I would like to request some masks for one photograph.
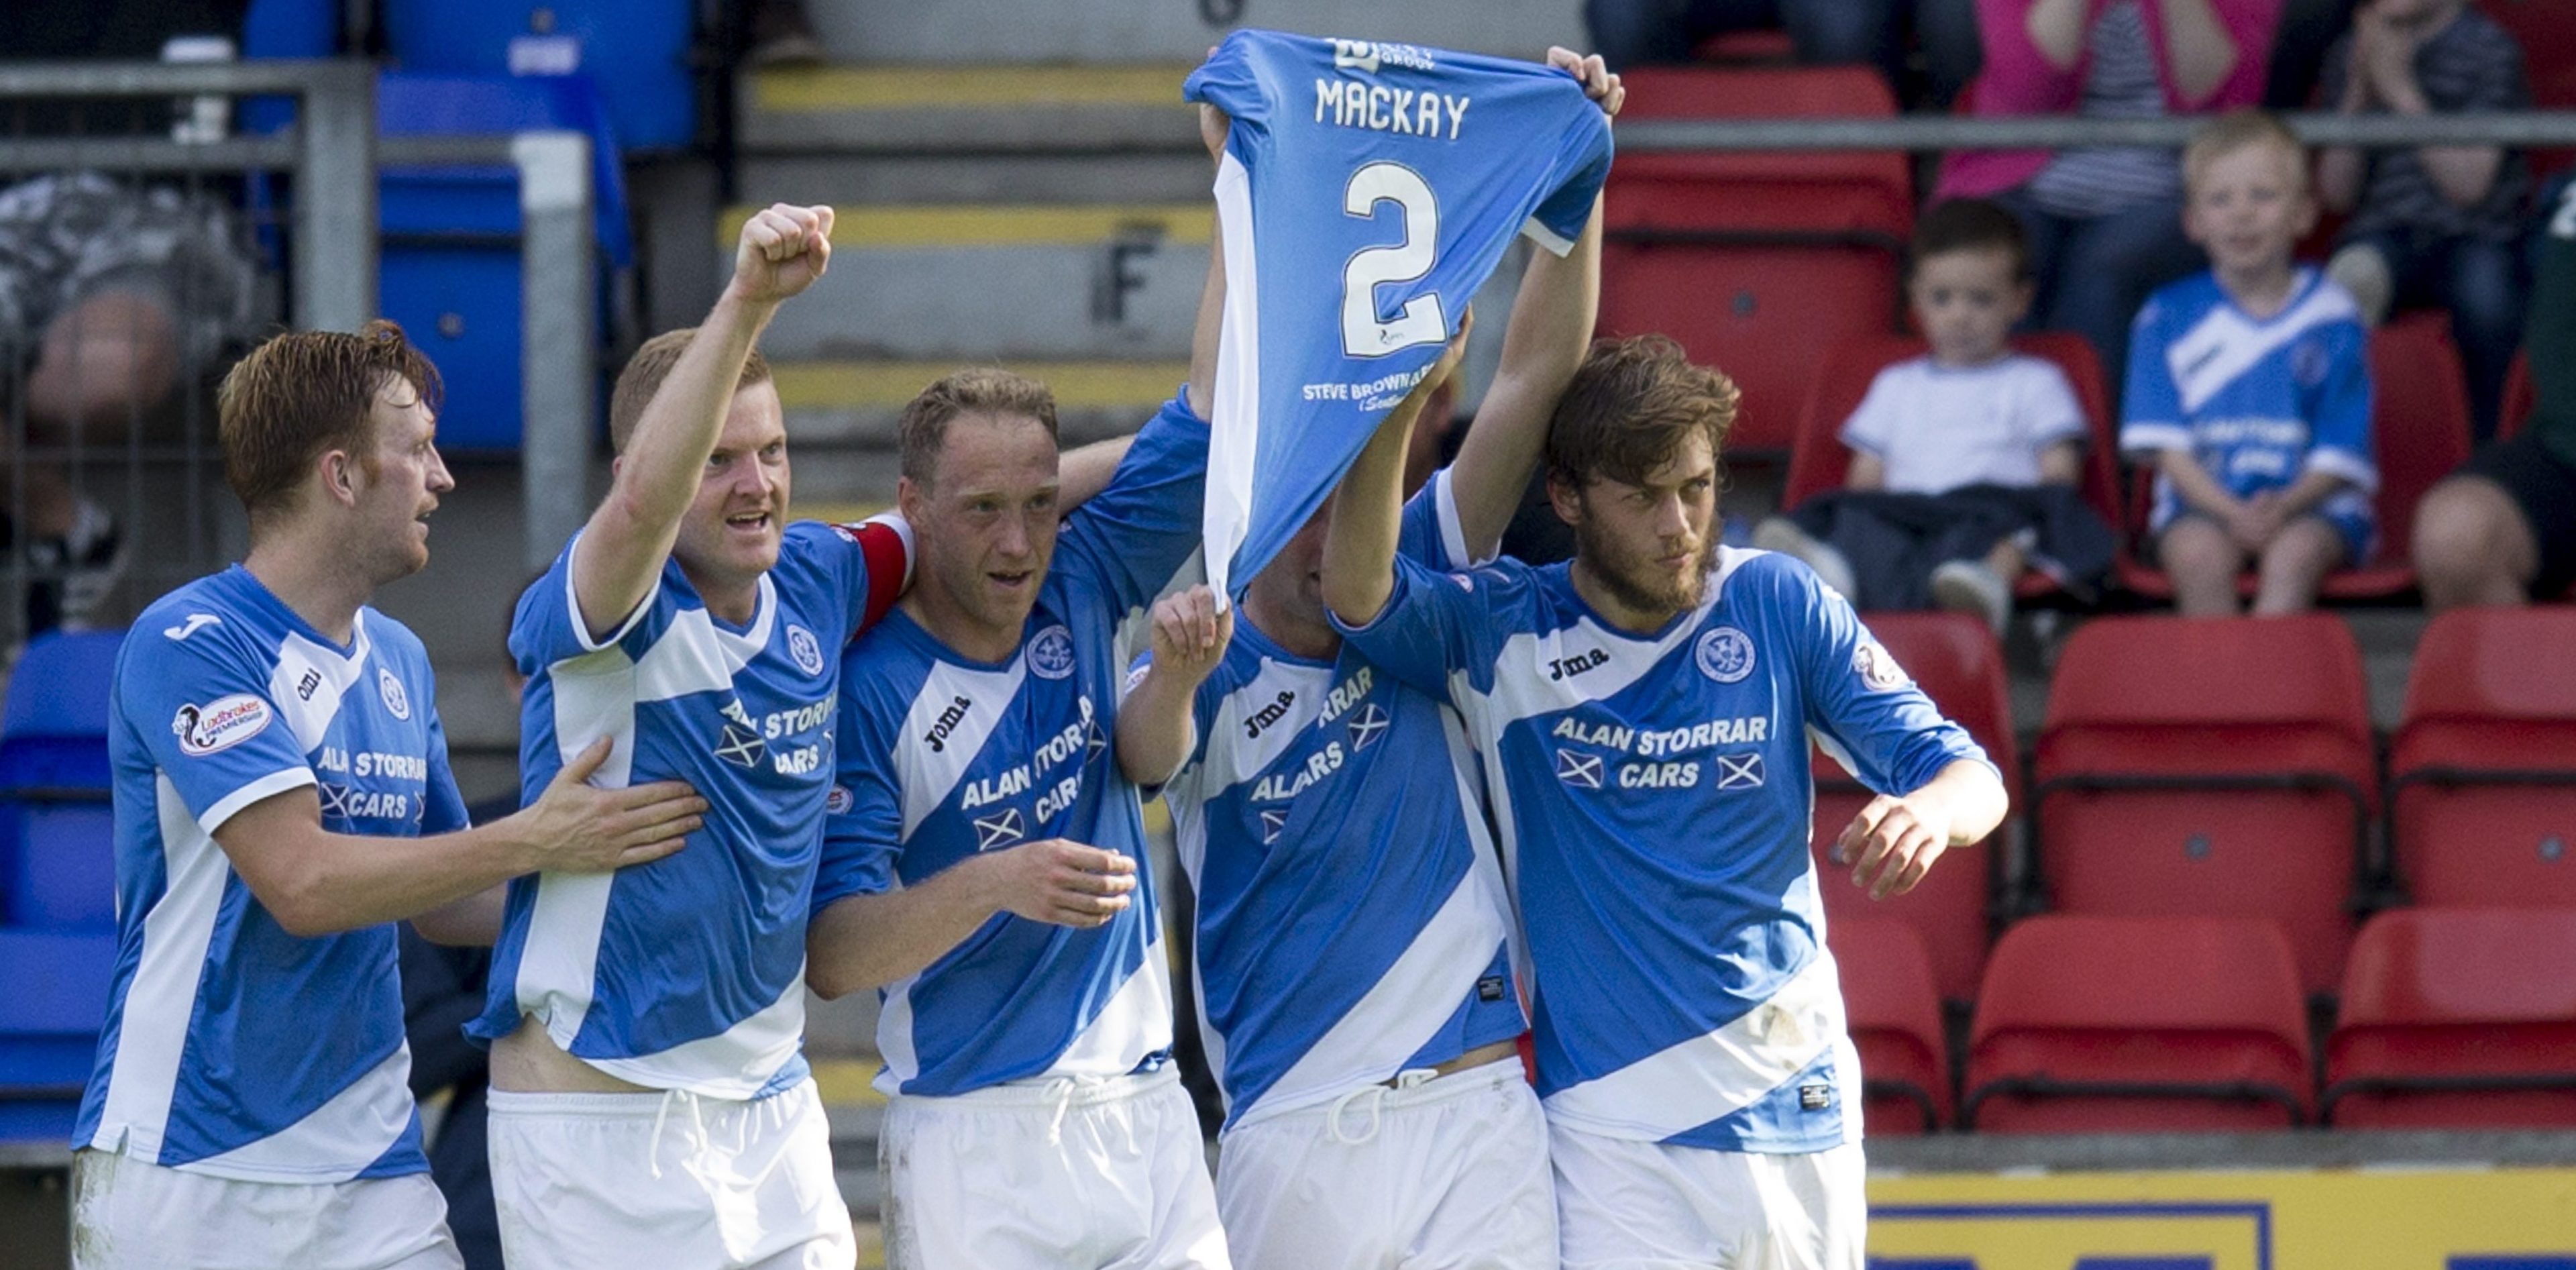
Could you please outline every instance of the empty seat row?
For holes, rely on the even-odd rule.
[[[1949,1050],[1919,939],[1902,922],[1852,921],[1831,932],[1864,1079],[1866,1132],[1903,1135],[1948,1126],[1997,1133],[2258,1131],[2312,1124],[2377,1128],[2576,1127],[2576,979],[2539,969],[2576,961],[2576,909],[2410,909],[2381,914],[2364,927],[2343,980],[2342,1007],[2318,1066],[2289,943],[2272,923],[2246,918],[2041,916],[2015,925],[1998,943],[1980,991],[1955,1096]]]
[[[2461,610],[2434,619],[2423,636],[2382,782],[2357,645],[2335,616],[2215,621],[2159,617],[2098,618],[2079,629],[2061,652],[2023,793],[2000,651],[1981,624],[1957,614],[1871,614],[1870,628],[1932,698],[2002,763],[2027,840],[2031,876],[2007,879],[1994,842],[1953,850],[1913,893],[1874,903],[1846,884],[1823,888],[1829,920],[1887,917],[1907,923],[1923,938],[1939,995],[1967,1001],[1979,985],[1993,918],[2031,902],[2064,912],[2117,916],[2233,916],[2269,919],[2282,929],[2306,992],[2329,993],[2340,983],[2357,900],[2446,906],[2576,904],[2576,659],[2535,653],[2576,648],[2576,608]],[[1820,855],[1869,794],[1819,754],[1815,830]],[[2389,825],[2392,860],[2374,857],[2372,827]]]

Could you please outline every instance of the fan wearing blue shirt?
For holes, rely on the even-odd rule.
[[[1548,1123],[1565,1267],[1660,1265],[1861,1269],[1866,1225],[1857,1071],[1824,927],[1810,842],[1809,734],[1880,794],[1841,832],[1836,852],[1877,897],[1913,887],[1947,846],[1985,837],[2006,812],[2000,776],[1962,730],[1943,719],[1838,596],[1790,557],[1716,545],[1718,459],[1739,395],[1723,374],[1691,365],[1672,341],[1652,336],[1596,345],[1558,403],[1547,444],[1548,497],[1578,544],[1572,562],[1537,569],[1509,560],[1468,571],[1434,569],[1400,555],[1397,466],[1406,438],[1392,428],[1373,439],[1337,493],[1324,554],[1323,597],[1350,645],[1418,690],[1446,695],[1480,754],[1528,942],[1539,1093]]]
[[[899,508],[921,537],[919,580],[890,617],[846,654],[838,716],[839,754],[809,936],[808,981],[825,997],[879,987],[887,1257],[891,1268],[1227,1267],[1196,1113],[1170,1065],[1173,998],[1137,792],[1109,753],[1130,641],[1148,606],[1198,554],[1209,430],[1200,412],[1212,373],[1220,254],[1212,253],[1188,386],[1141,429],[1106,489],[1069,516],[1063,512],[1054,399],[1043,384],[999,369],[963,370],[928,387],[902,413]]]
[[[1140,663],[1118,721],[1119,758],[1133,780],[1161,787],[1198,901],[1194,967],[1201,1024],[1229,1105],[1217,1178],[1218,1207],[1237,1266],[1394,1265],[1415,1254],[1488,1267],[1554,1266],[1558,1244],[1544,1123],[1512,1043],[1527,1027],[1507,948],[1512,917],[1463,725],[1442,699],[1404,685],[1343,643],[1321,601],[1319,575],[1327,516],[1320,510],[1248,584],[1237,615],[1222,615],[1204,587],[1157,604],[1154,651]],[[1565,256],[1531,252],[1498,369],[1455,460],[1405,505],[1403,551],[1445,570],[1490,558],[1530,482],[1557,396],[1585,354],[1598,304],[1599,209]],[[1549,56],[1614,114],[1624,91],[1599,63],[1557,48]],[[1421,410],[1445,363],[1398,409]]]
[[[105,1031],[73,1136],[73,1248],[82,1270],[209,1264],[461,1268],[424,1155],[409,1082],[394,921],[408,918],[439,939],[488,938],[501,881],[539,869],[600,876],[676,852],[706,806],[677,782],[601,791],[581,783],[606,760],[605,744],[573,756],[524,811],[470,829],[449,764],[430,665],[418,638],[367,603],[375,589],[427,565],[427,518],[453,484],[434,447],[437,372],[390,322],[353,334],[302,331],[268,340],[228,372],[217,399],[226,476],[249,515],[251,547],[242,564],[178,588],[146,609],[122,644],[114,677],[110,742],[119,946]]]
[[[2149,528],[2159,562],[2171,574],[2178,609],[2187,616],[2224,616],[2239,612],[2239,574],[2250,561],[2256,572],[2255,614],[2274,615],[2310,609],[2328,571],[2366,564],[2377,538],[2372,494],[2378,489],[2366,332],[2351,294],[2318,270],[2297,266],[2292,253],[2317,218],[2305,152],[2283,124],[2260,111],[2241,111],[2212,120],[2197,132],[2183,157],[2186,229],[2210,254],[2213,270],[2157,290],[2135,319],[2119,443],[2128,458],[2158,470]]]

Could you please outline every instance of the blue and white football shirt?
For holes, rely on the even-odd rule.
[[[467,817],[451,774],[427,653],[408,628],[372,609],[359,609],[346,645],[315,631],[241,566],[180,587],[144,611],[118,653],[111,732],[119,949],[107,1022],[72,1142],[188,1171],[261,1182],[328,1183],[427,1171],[408,1076],[394,926],[386,924],[308,939],[287,933],[253,895],[212,836],[238,811],[279,793],[314,786],[328,832],[404,838],[464,829]]]
[[[2318,270],[2301,268],[2289,304],[2271,319],[2256,320],[2234,304],[2210,273],[2162,287],[2136,317],[2119,447],[2134,461],[2149,462],[2162,450],[2187,449],[2220,485],[2239,498],[2287,488],[2308,471],[2326,471],[2351,482],[2315,510],[2345,538],[2350,565],[2367,560],[2375,535],[2373,495],[2378,485],[2372,434],[2372,391],[2366,357],[2367,335],[2352,297]],[[2177,493],[2161,475],[2156,480],[2150,528],[2159,534],[2184,508]]]
[[[1185,83],[1184,97],[1220,106],[1233,121],[1215,185],[1228,283],[1214,392],[1211,474],[1205,524],[1211,582],[1220,592],[1256,571],[1310,518],[1387,413],[1435,361],[1474,294],[1520,231],[1562,256],[1582,230],[1612,158],[1609,122],[1570,74],[1544,65],[1419,48],[1244,30],[1233,33]]]
[[[1508,559],[1467,573],[1442,573],[1399,558],[1396,595],[1378,620],[1347,638],[1375,662],[1426,690],[1446,690],[1481,751],[1531,950],[1539,1091],[1552,1123],[1607,1136],[1733,1151],[1809,1152],[1859,1139],[1859,1072],[1849,1042],[1810,851],[1809,731],[1874,790],[1914,791],[1958,758],[1985,758],[1963,730],[1943,719],[1838,596],[1788,557],[1723,547],[1703,602],[1652,636],[1630,636],[1598,618],[1572,588],[1567,564],[1535,569]]]
[[[1508,960],[1509,903],[1483,811],[1481,780],[1461,720],[1445,701],[1396,681],[1348,644],[1329,662],[1300,657],[1280,647],[1239,614],[1231,646],[1194,698],[1198,748],[1163,790],[1197,895],[1196,992],[1212,1061],[1228,1100],[1228,1128],[1331,1101],[1351,1089],[1517,1037],[1527,1026]],[[1467,552],[1444,471],[1406,506],[1400,550],[1437,567],[1467,567]]]
[[[1122,1075],[1159,1062],[1170,1046],[1172,1002],[1137,793],[1109,752],[1124,663],[1118,629],[1160,593],[1196,552],[1208,430],[1177,398],[1142,428],[1107,489],[1067,517],[1016,654],[998,665],[969,659],[950,649],[899,609],[846,656],[840,726],[842,752],[813,907],[920,881],[976,853],[1056,837],[1126,854],[1138,863],[1131,905],[1105,925],[1082,931],[1001,913],[918,974],[883,989],[878,1045],[887,1063],[876,1084],[887,1093],[946,1096],[1033,1077]]]
[[[572,756],[607,735],[614,747],[592,782],[609,787],[669,779],[685,780],[710,803],[703,826],[676,855],[614,872],[541,874],[513,881],[484,1013],[467,1026],[470,1035],[498,1039],[533,1015],[558,1046],[602,1071],[632,1083],[736,1100],[767,1095],[802,1081],[806,918],[834,757],[834,721],[843,647],[890,608],[909,578],[909,531],[896,520],[848,526],[801,522],[787,526],[777,564],[761,579],[755,614],[739,628],[709,613],[676,561],[666,562],[658,588],[608,636],[592,639],[573,598],[570,564],[577,536],[520,601],[509,643],[528,681],[521,706],[523,795],[533,799]]]

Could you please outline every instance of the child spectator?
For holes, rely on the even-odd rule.
[[[1854,453],[1844,490],[1812,499],[1756,528],[1755,544],[1804,558],[1830,584],[1864,609],[1941,608],[1970,612],[2001,633],[2009,620],[2014,582],[2034,558],[2063,580],[2079,581],[2099,572],[2110,560],[2110,530],[2076,497],[2088,424],[2073,388],[2054,362],[2013,351],[2007,334],[2029,309],[2034,294],[2024,229],[2015,215],[1990,200],[1940,202],[1920,217],[1912,245],[1908,297],[1931,352],[1883,369],[1839,436]]]
[[[2477,436],[2493,437],[2510,360],[2521,341],[2524,304],[2519,242],[2530,176],[2522,156],[2496,146],[2430,146],[2368,153],[2350,146],[2324,149],[2317,160],[2318,193],[2328,210],[2351,214],[2327,273],[2354,295],[2368,325],[2376,325],[2393,305],[2449,309],[2463,354]],[[2345,114],[2522,110],[2531,106],[2522,51],[2509,33],[2463,0],[2373,0],[2356,13],[2353,29],[2329,53],[2322,81],[2323,99]]]
[[[2376,486],[2365,334],[2353,297],[2319,270],[2294,265],[2291,251],[2317,219],[2304,151],[2280,121],[2257,110],[2226,115],[2197,132],[2184,154],[2186,230],[2212,257],[2213,271],[2160,289],[2135,319],[2120,444],[2126,456],[2159,469],[2149,528],[2185,615],[2226,615],[2238,612],[2237,577],[2250,559],[2259,573],[2258,615],[2307,610],[2328,570],[2366,561],[2376,532],[2370,495]]]

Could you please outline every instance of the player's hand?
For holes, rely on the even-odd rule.
[[[1586,56],[1560,46],[1548,49],[1545,60],[1548,65],[1568,72],[1581,83],[1588,97],[1596,101],[1606,115],[1615,119],[1624,103],[1625,91],[1619,76],[1608,71],[1604,61],[1598,54]]]
[[[1201,103],[1199,107],[1199,128],[1201,139],[1212,159],[1220,159],[1224,151],[1230,131],[1230,118],[1224,111],[1212,104]]]
[[[1152,611],[1152,663],[1157,672],[1179,676],[1181,682],[1194,686],[1204,680],[1221,658],[1232,635],[1233,615],[1231,606],[1220,608],[1210,587],[1200,584],[1158,600]]]
[[[1904,798],[1882,795],[1868,803],[1838,837],[1832,853],[1836,864],[1853,864],[1852,884],[1867,888],[1873,901],[1904,893],[1918,884],[1949,845],[1952,821],[1945,803],[1938,798],[1916,797]]]
[[[1409,392],[1407,403],[1418,409],[1452,376],[1462,362],[1471,336],[1474,323],[1474,312],[1472,306],[1461,315],[1458,331],[1435,362]]]
[[[835,217],[831,206],[798,207],[780,203],[754,214],[745,222],[739,237],[732,289],[745,300],[773,305],[804,291],[825,272],[831,251],[830,236]]]
[[[1129,906],[1136,881],[1136,862],[1121,854],[1062,839],[1047,839],[1026,843],[974,858],[976,867],[991,870],[994,908],[1031,920],[1080,929],[1101,927]]]
[[[613,742],[603,737],[565,763],[536,801],[512,817],[524,820],[526,834],[536,852],[535,871],[596,872],[650,862],[680,850],[688,834],[701,827],[709,803],[684,782],[663,781],[612,789],[593,787],[586,783],[610,755]]]

